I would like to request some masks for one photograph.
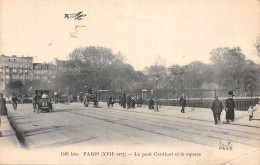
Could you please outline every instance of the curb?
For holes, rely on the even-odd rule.
[[[7,118],[12,128],[15,132],[15,134],[20,144],[20,145],[23,149],[27,149],[28,147],[28,145],[26,141],[22,135],[21,131],[20,131],[16,125],[14,123],[12,118],[8,115],[7,114]]]

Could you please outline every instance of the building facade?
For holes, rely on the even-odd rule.
[[[55,64],[57,72],[64,72],[68,71],[66,65],[67,65],[67,61],[65,60],[58,60],[56,57],[53,62]]]
[[[1,91],[5,90],[6,86],[7,83],[11,80],[22,80],[20,81],[32,80],[33,76],[33,57],[17,57],[16,55],[10,56],[1,55],[0,58],[0,89]]]
[[[33,63],[33,80],[41,80],[50,81],[55,78],[56,72],[56,66],[54,64],[40,63]]]
[[[57,72],[66,72],[66,68],[65,67],[66,61],[64,61],[56,59],[55,60],[54,64],[48,63],[33,63],[33,57],[18,57],[15,55],[11,56],[7,56],[3,54],[0,57],[0,92],[2,92],[6,89],[6,85],[11,81],[9,80],[20,80],[24,82],[28,80],[42,80],[51,83],[51,80],[55,78]]]

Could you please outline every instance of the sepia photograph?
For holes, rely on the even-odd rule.
[[[105,164],[122,165],[164,164],[197,165],[237,165],[241,164],[260,165],[260,0],[56,0],[0,0],[0,148],[0,165],[66,165],[70,164],[84,165]]]

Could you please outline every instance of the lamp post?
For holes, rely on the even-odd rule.
[[[156,82],[156,90],[158,88],[158,84],[159,74],[157,71],[154,75]]]
[[[156,88],[155,89],[159,88],[158,87],[158,84],[159,74],[157,71],[154,75],[154,76],[156,80]],[[158,107],[158,98],[155,99],[155,104],[154,111],[159,112]]]

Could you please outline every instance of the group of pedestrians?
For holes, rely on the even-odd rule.
[[[229,97],[225,102],[226,119],[227,120],[222,123],[229,124],[231,120],[233,123],[235,116],[235,112],[234,114],[235,107],[235,103],[233,97],[234,96],[233,91],[229,91],[228,93]],[[211,108],[213,112],[214,121],[216,125],[220,122],[221,118],[220,120],[221,113],[224,108],[224,106],[221,100],[218,99],[218,96],[214,96],[214,102],[213,100]],[[184,95],[179,99],[179,102],[182,108],[181,109],[181,113],[185,113],[186,99]],[[250,117],[250,121],[252,118],[253,117]],[[254,111],[253,109],[252,111]]]
[[[119,95],[119,105],[123,108],[132,109],[130,108],[140,107],[142,106],[143,102],[142,98],[140,96],[128,95],[126,95],[125,93],[121,95]]]
[[[226,119],[227,120],[222,123],[229,124],[231,120],[233,123],[235,116],[235,112],[234,114],[235,107],[235,103],[233,97],[233,91],[229,91],[228,93],[229,97],[225,102]],[[215,96],[214,101],[212,103],[211,110],[212,108],[215,124],[218,124],[220,120],[221,113],[224,107],[222,101],[218,100],[218,96]]]

